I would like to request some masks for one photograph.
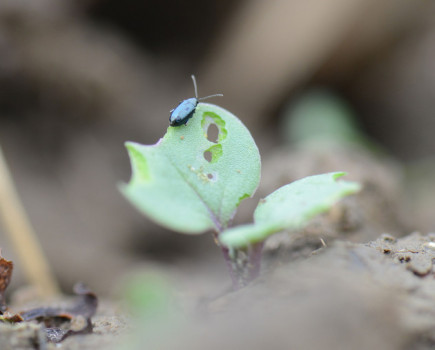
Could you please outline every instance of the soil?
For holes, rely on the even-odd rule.
[[[125,315],[120,314],[119,309],[113,302],[105,302],[100,303],[99,312],[92,318],[93,324],[93,332],[90,334],[80,334],[68,337],[60,343],[55,344],[47,340],[42,324],[38,324],[35,322],[28,322],[18,323],[14,325],[4,323],[0,323],[0,348],[3,350],[28,350],[32,349],[43,350],[66,349],[73,350],[103,349],[108,348],[118,339],[120,334],[127,328],[127,319]],[[69,297],[64,300],[58,300],[54,302],[60,304],[70,302]]]
[[[429,349],[435,346],[435,283],[433,267],[435,256],[435,234],[424,235],[414,233],[399,239],[386,234],[368,243],[354,243],[338,241],[316,250],[311,239],[295,243],[286,253],[266,252],[267,272],[250,285],[238,291],[226,293],[215,299],[198,299],[183,311],[183,322],[175,322],[169,318],[161,324],[166,332],[155,339],[156,334],[137,320],[128,317],[110,303],[103,303],[98,314],[93,318],[94,334],[71,336],[58,345],[46,343],[41,329],[34,324],[20,325],[0,325],[0,341],[2,350],[17,349],[34,349],[45,350],[54,349],[77,350],[119,348],[113,344],[124,345],[126,349],[140,349],[147,344],[158,344],[159,349],[263,349],[267,348],[286,349]],[[135,346],[132,338],[140,345]],[[134,335],[126,337],[121,334]]]
[[[160,348],[169,349],[181,348],[186,349],[263,349],[267,348],[284,349],[427,349],[435,344],[435,283],[432,262],[435,256],[435,235],[423,235],[415,233],[400,239],[386,235],[364,245],[340,241],[312,252],[303,259],[301,252],[288,252],[288,256],[299,256],[278,263],[273,269],[249,286],[236,292],[229,293],[202,305],[201,313],[195,315],[188,324],[183,324],[182,329],[171,329],[171,339],[160,338]]]

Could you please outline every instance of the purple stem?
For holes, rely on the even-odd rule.
[[[233,289],[237,290],[245,286],[253,280],[258,277],[260,273],[263,242],[259,242],[244,248],[236,249],[230,252],[229,248],[222,246],[221,247],[222,252],[230,274],[233,284]]]
[[[237,272],[233,265],[234,265],[230,255],[229,250],[228,248],[224,246],[220,246],[223,254],[224,258],[226,264],[232,281],[233,289],[236,290],[241,288],[243,286],[240,286],[239,279]]]

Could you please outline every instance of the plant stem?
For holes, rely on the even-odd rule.
[[[233,284],[233,289],[236,290],[242,288],[259,276],[261,265],[261,259],[263,246],[263,242],[259,242],[242,249],[237,249],[231,250],[224,246],[220,246],[229,271]]]
[[[225,261],[232,281],[233,289],[235,290],[239,289],[243,287],[243,285],[241,285],[239,276],[235,267],[228,248],[224,246],[220,246]]]
[[[31,226],[28,218],[17,193],[10,172],[0,147],[0,218],[4,224],[5,230],[9,237],[20,260],[28,282],[35,286],[39,295],[44,297],[58,295],[59,289],[56,279],[52,273],[35,233]]]

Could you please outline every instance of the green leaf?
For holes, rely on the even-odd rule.
[[[290,143],[305,147],[311,147],[316,149],[328,147],[347,147],[350,145],[354,147],[367,149],[376,153],[383,152],[382,148],[369,138],[362,132],[357,120],[355,113],[345,100],[327,89],[312,89],[305,93],[285,111],[285,116],[283,128],[286,137]]]
[[[361,187],[358,183],[345,181],[335,181],[340,177],[346,174],[342,172],[331,173],[307,177],[282,187],[260,201],[254,213],[254,223],[237,227],[224,231],[220,236],[220,242],[224,245],[233,248],[241,248],[262,241],[272,234],[287,229],[294,229],[301,228],[308,223],[309,220],[316,215],[326,211],[338,200],[348,195],[353,194],[359,191]]]
[[[188,124],[177,127],[169,127],[164,137],[156,145],[142,145],[131,142],[126,143],[132,166],[132,177],[128,185],[121,185],[121,191],[140,211],[156,222],[166,227],[183,233],[198,234],[211,229],[219,232],[226,228],[233,216],[237,207],[244,198],[251,197],[257,188],[260,178],[260,157],[258,149],[250,133],[237,117],[224,109],[214,105],[201,103],[197,107],[193,118],[189,120]],[[211,132],[209,128],[213,123],[218,129],[216,140],[209,140]]]

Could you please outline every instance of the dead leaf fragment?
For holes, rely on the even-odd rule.
[[[5,259],[1,256],[1,249],[0,251],[0,315],[3,315],[7,308],[6,306],[4,293],[8,286],[10,282],[12,274],[13,269],[13,265],[12,261],[9,261]]]
[[[44,324],[46,328],[44,330],[49,341],[57,343],[60,342],[70,335],[92,333],[92,325],[91,318],[96,312],[98,304],[98,299],[94,293],[82,283],[79,283],[74,286],[74,292],[78,296],[75,302],[70,307],[41,307],[18,313],[24,321],[30,321],[35,320]]]

